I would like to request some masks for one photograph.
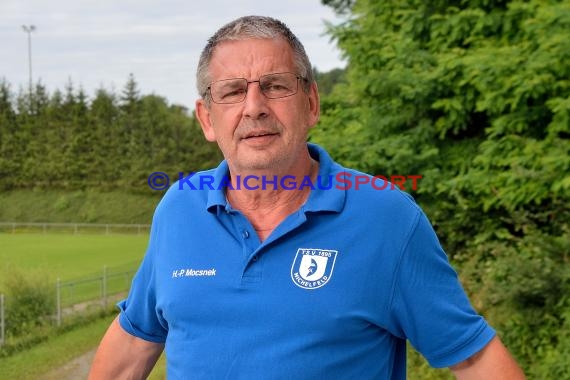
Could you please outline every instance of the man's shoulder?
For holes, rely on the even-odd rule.
[[[400,181],[391,181],[392,177],[379,176],[375,176],[353,169],[343,167],[339,165],[335,171],[335,186],[339,189],[345,190],[347,194],[347,206],[352,207],[359,205],[370,208],[379,208],[385,211],[401,211],[408,210],[414,213],[420,211],[419,207],[412,196],[407,192],[402,182],[402,178],[393,178]]]
[[[315,144],[309,144],[310,150],[317,154],[325,169],[318,174],[325,178],[318,178],[317,184],[320,188],[334,191],[344,191],[346,195],[346,206],[359,208],[360,207],[371,208],[378,207],[384,209],[389,208],[401,210],[409,210],[416,213],[421,210],[407,190],[416,190],[418,176],[391,176],[373,175],[351,168],[343,166],[332,158],[325,149]]]

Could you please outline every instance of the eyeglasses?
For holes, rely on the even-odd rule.
[[[210,93],[212,101],[219,104],[232,104],[239,103],[245,100],[250,83],[259,83],[260,89],[263,95],[270,99],[275,99],[288,97],[296,94],[298,90],[298,83],[299,79],[306,80],[305,78],[292,73],[273,73],[260,76],[258,80],[249,81],[244,78],[238,78],[226,79],[212,82],[207,89]]]

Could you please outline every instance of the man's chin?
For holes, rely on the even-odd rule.
[[[243,159],[238,163],[240,168],[245,171],[274,171],[283,165],[283,158],[277,157],[275,155],[265,154],[258,154],[254,157],[250,157]]]

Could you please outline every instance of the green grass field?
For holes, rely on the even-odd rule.
[[[56,280],[60,279],[61,306],[66,307],[82,302],[100,298],[102,294],[102,279],[104,267],[107,275],[106,288],[108,295],[126,292],[129,288],[132,277],[144,254],[148,237],[144,235],[77,235],[62,233],[45,234],[19,233],[14,234],[0,233],[0,293],[9,293],[7,282],[12,282],[27,278],[39,279],[41,283],[53,289],[54,300],[56,295]]]
[[[98,191],[69,191],[45,189],[39,190],[28,190],[21,189],[13,191],[0,192],[0,222],[31,222],[113,223],[138,224],[150,224],[154,209],[159,201],[161,193],[147,195],[139,194],[133,194],[123,191],[102,192]]]
[[[129,268],[136,267],[144,255],[148,237],[144,235],[83,235],[61,234],[13,234],[5,233],[0,235],[0,275],[15,270],[30,273],[45,275],[50,282],[55,282],[58,277],[62,282],[100,274],[104,266],[116,268],[124,267]]]
[[[3,293],[3,282],[18,272],[24,276],[41,277],[52,286],[58,278],[64,283],[75,282],[73,287],[62,287],[62,302],[64,307],[74,303],[100,296],[100,282],[81,283],[81,280],[101,276],[104,266],[108,266],[110,294],[114,288],[126,291],[130,283],[130,278],[113,278],[113,274],[122,271],[133,271],[141,261],[147,246],[148,235],[75,235],[68,233],[51,233],[45,234],[41,233],[0,233],[0,293]],[[10,374],[10,378],[37,378],[37,375],[61,365],[84,352],[96,346],[110,320],[105,319],[59,336],[53,337],[38,346],[7,358],[0,359],[0,373]],[[58,360],[53,360],[52,352],[59,350],[63,353],[58,356]]]

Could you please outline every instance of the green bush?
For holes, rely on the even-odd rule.
[[[25,273],[18,271],[10,271],[4,281],[4,287],[6,295],[6,308],[5,312],[6,326],[6,332],[7,336],[19,336],[24,335],[32,330],[50,323],[50,316],[54,314],[55,308],[54,291],[48,284],[47,277],[36,273]]]

